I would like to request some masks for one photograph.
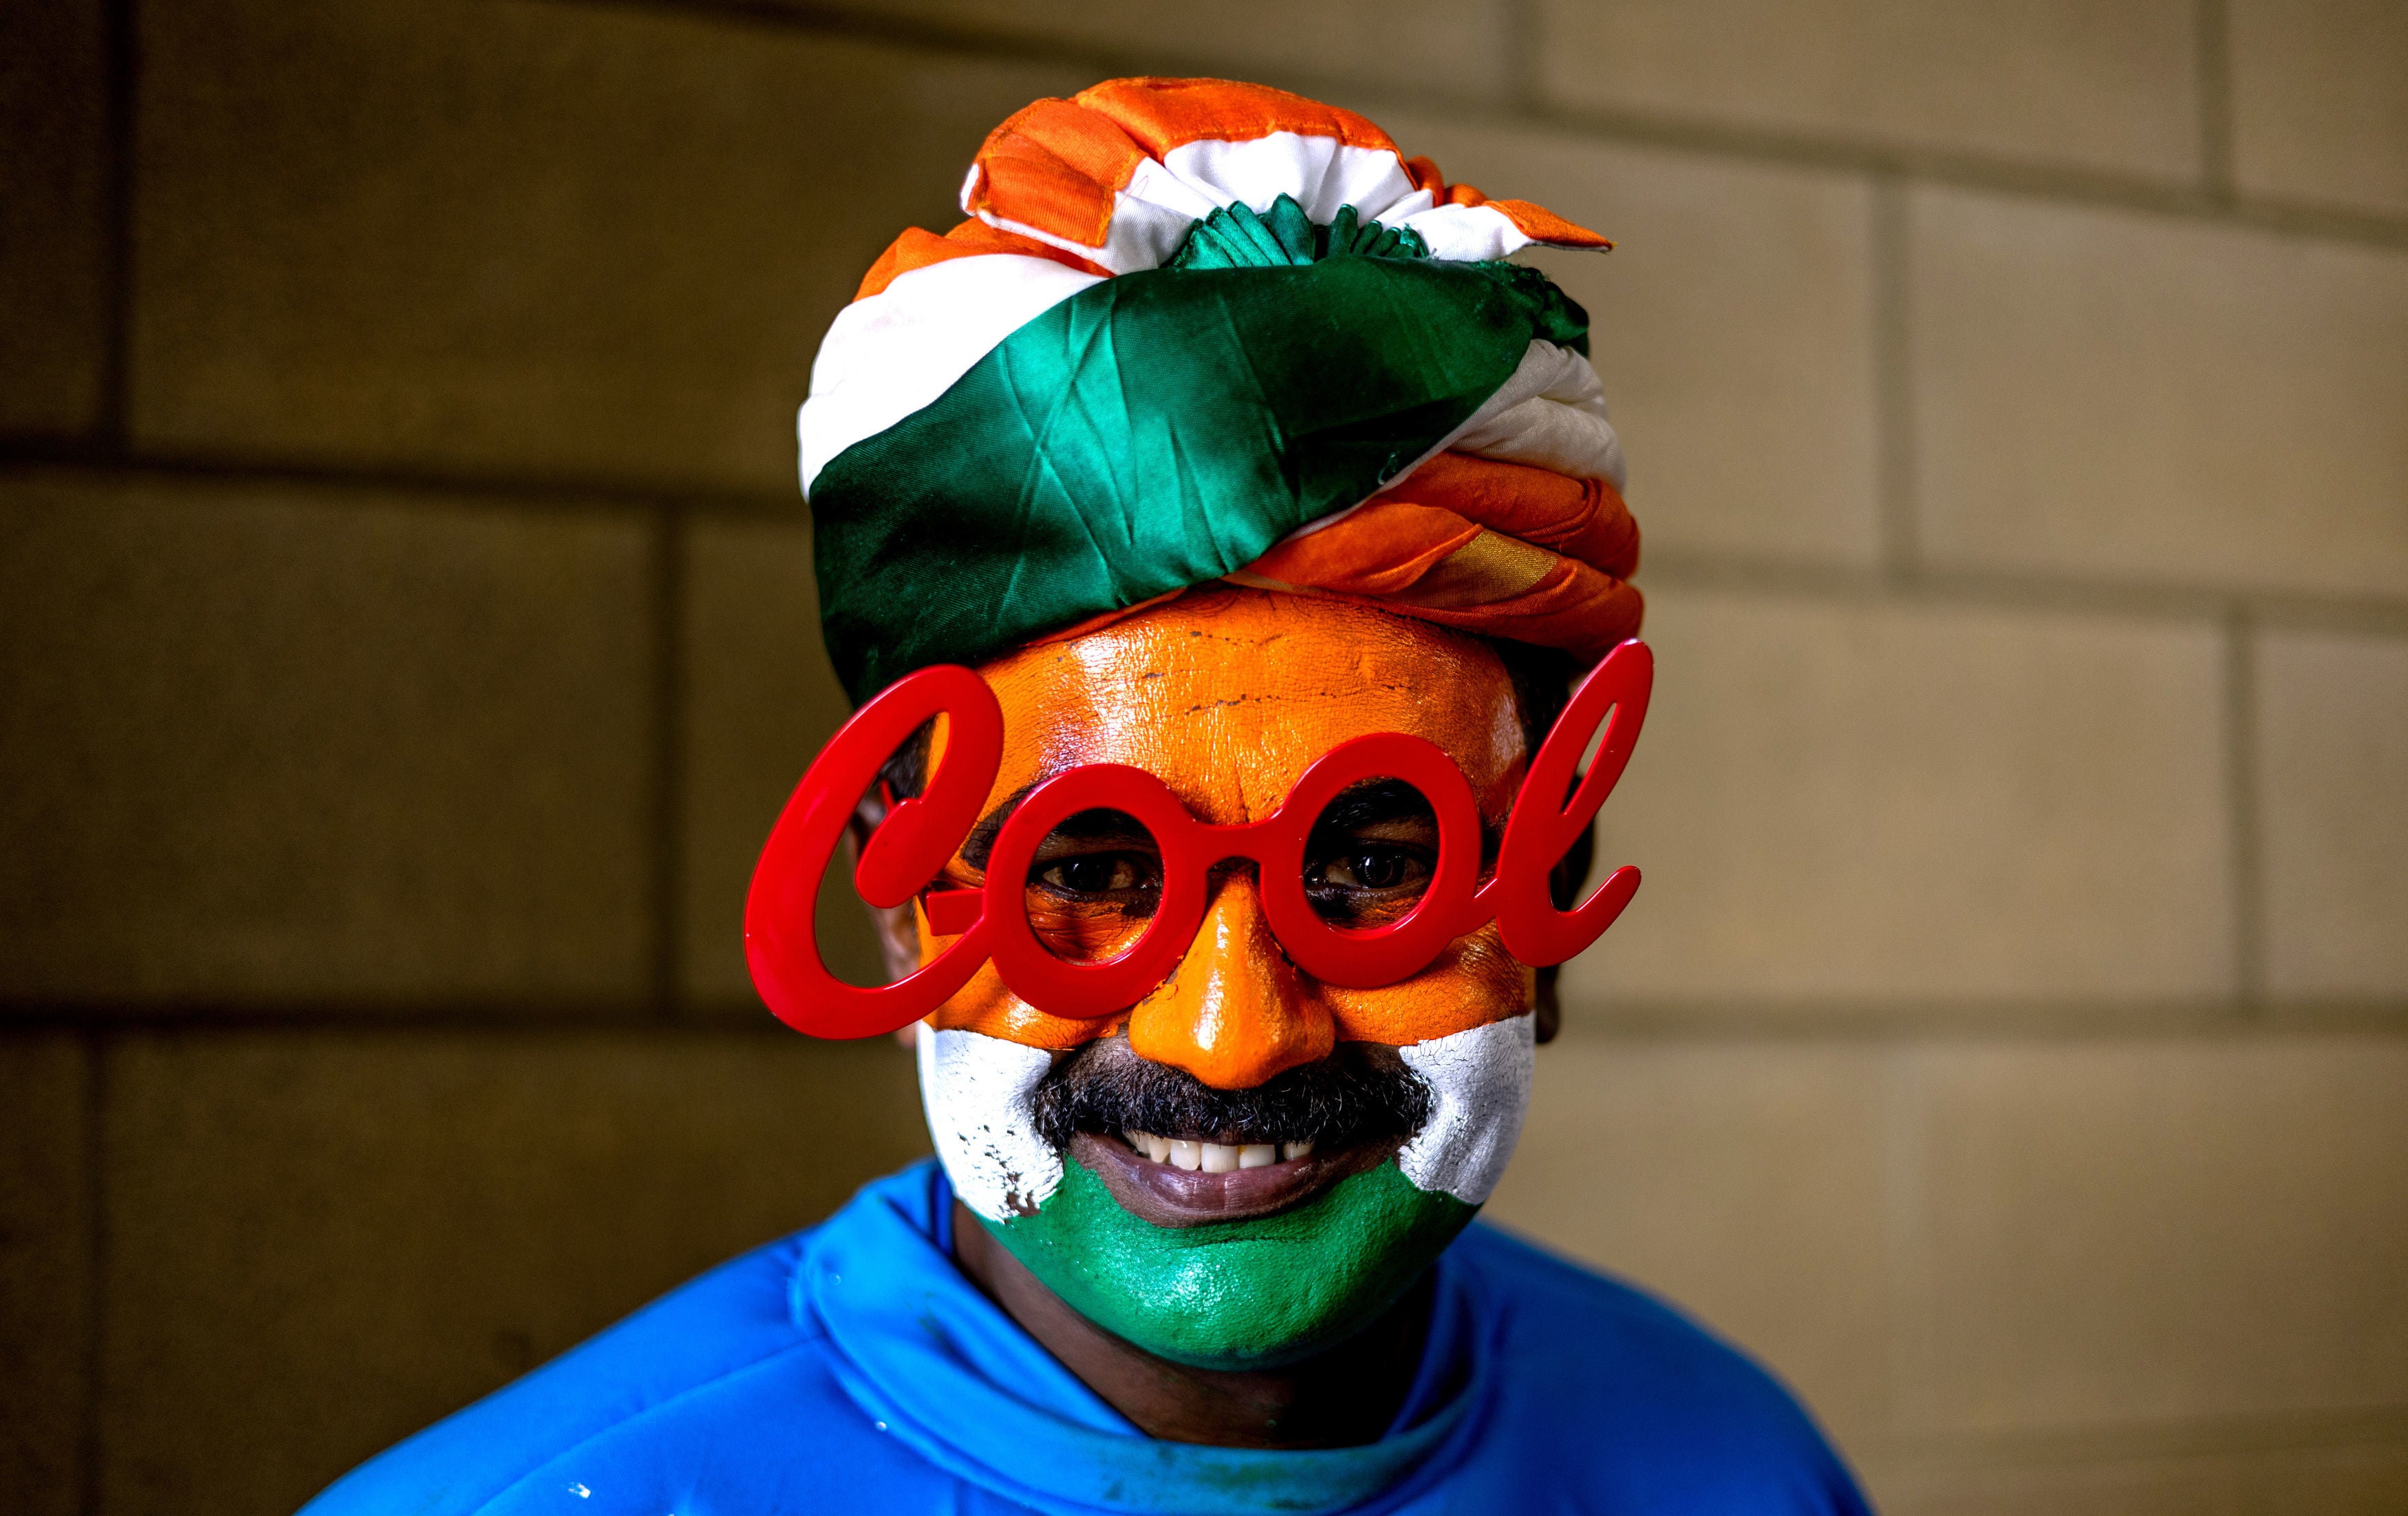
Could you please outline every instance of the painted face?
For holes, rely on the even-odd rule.
[[[1374,990],[1318,983],[1288,961],[1267,928],[1250,864],[1215,869],[1202,926],[1176,972],[1127,1012],[1088,1021],[1052,1016],[1012,994],[990,963],[930,1018],[918,1041],[923,1094],[939,1154],[965,1205],[1044,1282],[1094,1322],[1166,1357],[1213,1368],[1288,1362],[1345,1337],[1386,1309],[1485,1201],[1517,1139],[1530,1086],[1532,974],[1505,951],[1494,922],[1458,938],[1421,974]],[[1114,762],[1153,772],[1205,823],[1251,823],[1274,811],[1312,763],[1350,737],[1394,730],[1428,738],[1461,766],[1493,840],[1521,781],[1526,754],[1510,675],[1486,646],[1427,624],[1311,596],[1221,588],[1193,593],[1082,637],[1029,648],[982,670],[1005,712],[1005,752],[980,826],[944,870],[950,884],[981,887],[987,847],[1018,795],[1065,768]],[[1150,837],[1127,819],[1088,812],[1054,829],[1028,871],[1027,916],[1043,944],[1064,958],[1108,958],[1142,932],[1161,881]],[[1342,927],[1393,922],[1417,900],[1438,850],[1429,810],[1409,788],[1373,783],[1348,791],[1326,811],[1306,854],[1306,886],[1317,914]],[[919,916],[924,962],[945,948]]]

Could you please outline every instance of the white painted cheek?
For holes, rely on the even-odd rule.
[[[1534,1015],[1527,1013],[1398,1050],[1404,1063],[1426,1081],[1434,1096],[1433,1119],[1398,1152],[1398,1167],[1418,1189],[1449,1194],[1470,1205],[1484,1204],[1498,1182],[1517,1143],[1529,1102],[1535,1058]]]
[[[1062,1158],[1036,1134],[1033,1122],[1034,1094],[1054,1062],[1051,1052],[966,1030],[933,1030],[923,1024],[914,1043],[925,1117],[937,1153],[960,1200],[978,1215],[999,1223],[1040,1206],[1057,1189],[1063,1175]]]

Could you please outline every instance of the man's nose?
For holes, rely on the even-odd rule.
[[[1175,973],[1133,1010],[1128,1031],[1132,1051],[1148,1060],[1182,1068],[1211,1086],[1227,1089],[1254,1088],[1287,1068],[1326,1057],[1334,1048],[1336,1028],[1329,1013],[1281,951],[1265,920],[1255,883],[1246,877],[1226,878],[1210,905],[1194,943]]]

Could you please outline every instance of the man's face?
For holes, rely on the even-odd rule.
[[[1165,1356],[1210,1367],[1272,1364],[1307,1354],[1358,1329],[1393,1302],[1484,1201],[1517,1136],[1528,1087],[1533,980],[1487,926],[1457,940],[1421,974],[1378,989],[1346,989],[1317,982],[1288,961],[1267,927],[1251,864],[1214,871],[1204,922],[1178,970],[1126,1013],[1085,1022],[1049,1015],[1010,994],[990,965],[931,1018],[919,1044],[931,1126],[964,1202],[1046,1285],[1100,1325]],[[1032,647],[982,670],[1005,712],[1006,747],[984,820],[945,871],[955,885],[980,885],[989,843],[1017,797],[1056,772],[1111,762],[1153,772],[1205,823],[1245,824],[1270,815],[1311,764],[1350,737],[1390,730],[1423,737],[1449,753],[1469,780],[1492,844],[1525,769],[1524,734],[1510,676],[1490,649],[1436,627],[1326,599],[1227,589],[1192,594],[1077,639]],[[1111,813],[1085,813],[1058,826],[1039,851],[1025,899],[1039,939],[1066,959],[1108,958],[1142,933],[1161,887],[1159,861],[1144,830]],[[1307,852],[1306,888],[1316,911],[1336,926],[1369,927],[1398,918],[1418,899],[1438,851],[1430,811],[1409,788],[1374,782],[1348,791],[1326,811]],[[921,918],[923,957],[940,949]]]

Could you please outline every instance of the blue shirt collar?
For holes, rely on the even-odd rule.
[[[823,1328],[838,1351],[831,1363],[847,1394],[875,1423],[946,1471],[1024,1505],[1046,1511],[1148,1513],[1152,1516],[1251,1516],[1263,1512],[1328,1512],[1402,1501],[1461,1460],[1476,1438],[1492,1376],[1476,1279],[1440,1258],[1429,1336],[1419,1372],[1395,1424],[1379,1441],[1354,1448],[1289,1452],[1220,1448],[1148,1437],[1054,1359],[961,1274],[950,1256],[951,1192],[939,1167],[927,1162],[870,1185],[809,1237],[790,1285],[797,1323]]]

